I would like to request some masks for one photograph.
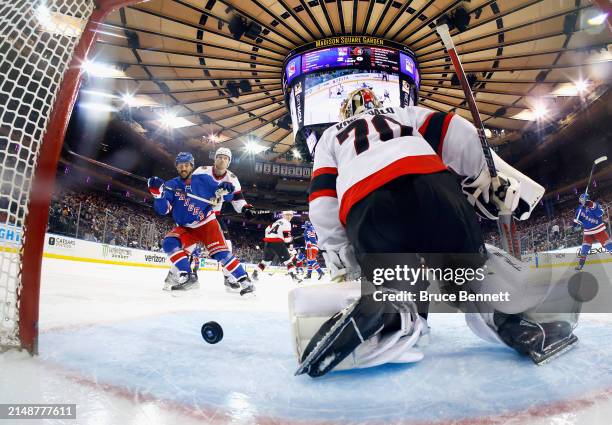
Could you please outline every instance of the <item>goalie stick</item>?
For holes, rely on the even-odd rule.
[[[465,95],[466,101],[476,127],[488,170],[492,179],[493,191],[498,192],[498,196],[502,196],[505,189],[498,176],[488,142],[484,131],[484,127],[477,107],[476,102],[460,60],[457,53],[449,31],[448,25],[444,23],[435,27],[440,36],[453,64],[455,71]],[[499,213],[498,220],[498,226],[500,233],[500,239],[504,250],[517,259],[521,259],[520,246],[517,229],[512,219],[512,212],[501,209]]]

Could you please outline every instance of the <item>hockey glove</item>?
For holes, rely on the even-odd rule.
[[[352,246],[349,244],[344,246],[338,251],[327,250],[322,253],[325,260],[326,266],[330,269],[332,281],[336,282],[358,280],[361,275],[361,269],[358,263]]]
[[[155,176],[148,179],[147,184],[150,192],[155,199],[161,199],[164,195],[164,180],[160,178]]]
[[[253,219],[255,216],[253,205],[247,204],[245,205],[244,205],[241,211],[245,218],[249,220]]]
[[[231,200],[233,198],[234,186],[232,183],[228,182],[221,182],[217,188],[215,192],[216,197],[219,198],[223,197],[224,200],[227,201]]]
[[[462,190],[470,203],[475,209],[479,216],[493,220],[497,220],[501,211],[508,211],[512,212],[516,210],[520,200],[520,183],[512,177],[506,176],[498,173],[500,185],[494,185],[488,169],[484,168],[477,177],[467,177],[462,182]]]

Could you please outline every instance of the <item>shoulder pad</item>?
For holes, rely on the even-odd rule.
[[[207,170],[208,167],[202,166],[201,166],[194,170],[195,171],[191,174],[194,175],[205,174]]]

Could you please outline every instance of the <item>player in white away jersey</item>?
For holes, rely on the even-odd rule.
[[[421,258],[429,267],[478,268],[488,259],[476,213],[494,220],[502,208],[511,211],[516,219],[527,219],[545,191],[542,187],[507,164],[493,153],[494,161],[505,191],[494,191],[476,128],[464,118],[450,113],[436,112],[420,107],[383,107],[371,89],[362,88],[352,92],[342,106],[339,123],[327,128],[318,141],[311,137],[307,140],[309,153],[315,158],[309,194],[310,218],[317,231],[324,258],[334,280],[351,280],[363,275],[372,283],[375,269],[394,268],[395,262],[386,254],[374,258],[369,254],[414,253],[405,256],[414,270],[421,266]],[[399,329],[403,324],[402,314],[382,314],[410,306],[420,314],[415,323],[427,319],[428,301],[404,304],[401,308],[389,302],[377,302],[372,295],[361,297],[352,308],[334,316],[319,329],[303,352],[300,372],[319,377],[335,367],[366,339]],[[495,321],[487,324],[506,344],[522,353],[530,353],[551,342],[571,336],[572,325],[564,321],[554,321],[547,330],[548,324],[527,322],[520,314],[502,316],[498,314]],[[391,292],[408,290],[418,295],[430,285],[425,278],[408,285],[402,280],[385,280],[382,287]],[[465,256],[455,254],[469,254],[470,265],[465,263]],[[345,329],[339,334],[334,334],[334,329]],[[344,327],[346,321],[352,321],[353,325]],[[458,287],[454,282],[450,282],[455,291]]]
[[[299,283],[302,279],[296,274],[292,256],[289,252],[287,245],[293,241],[291,233],[291,220],[293,217],[293,211],[282,211],[282,217],[266,227],[264,237],[265,246],[264,247],[264,256],[252,274],[252,280],[258,280],[259,273],[264,271],[267,266],[269,266],[276,256],[287,267],[287,271],[294,281]]]
[[[200,172],[211,175],[217,183],[226,182],[231,183],[234,187],[233,198],[231,202],[234,209],[237,213],[242,213],[248,219],[253,218],[253,207],[245,200],[238,177],[228,169],[232,159],[232,153],[230,149],[222,147],[216,150],[213,166],[203,166],[198,169]],[[232,253],[232,244],[228,237],[228,232],[227,227],[220,216],[223,204],[223,199],[213,208],[226,238],[226,245]],[[240,287],[231,274],[222,269],[224,276],[224,283],[227,289],[239,291]]]

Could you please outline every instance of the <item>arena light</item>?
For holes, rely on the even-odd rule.
[[[485,128],[484,131],[485,135],[487,138],[491,138],[493,134],[492,135],[492,131],[488,128]]]
[[[127,93],[122,96],[122,99],[125,105],[131,107],[149,107],[153,108],[162,106],[158,102],[151,97],[146,95],[136,95]]]
[[[592,26],[597,26],[603,24],[605,21],[608,15],[608,13],[602,13],[588,19],[587,23]]]
[[[292,153],[294,158],[299,159],[301,159],[301,155],[298,149],[294,148],[293,150],[292,148]]]
[[[110,104],[94,102],[81,102],[77,105],[81,108],[98,112],[116,112],[118,108],[116,108]]]
[[[578,94],[582,94],[583,93],[588,89],[589,83],[587,80],[579,80],[575,82],[574,81],[574,85]]]
[[[530,109],[526,109],[515,115],[510,118],[529,121],[533,121],[540,120],[544,118],[548,115],[548,110],[545,106],[540,104],[541,105],[535,105]]]
[[[539,120],[545,118],[548,114],[548,109],[542,104],[540,104],[535,106],[532,110],[534,116],[536,120]]]
[[[569,83],[565,83],[561,84],[553,91],[551,93],[552,96],[561,97],[579,96],[584,95],[587,90],[589,86],[589,82],[585,80],[577,80],[579,81]]]
[[[132,105],[134,101],[134,95],[128,92],[122,95],[122,101],[128,106],[132,106]]]
[[[165,127],[171,129],[176,129],[196,125],[185,118],[176,116],[176,114],[168,111],[164,111],[160,116],[160,123]]]
[[[267,150],[267,147],[263,146],[256,141],[251,139],[246,143],[245,148],[246,152],[252,154],[257,154]]]
[[[85,89],[80,92],[89,96],[115,99],[119,97],[109,92],[105,92],[96,90]]]
[[[96,77],[105,78],[127,78],[126,74],[122,71],[116,68],[109,65],[93,61],[87,60],[82,63],[81,67],[88,75]]]

